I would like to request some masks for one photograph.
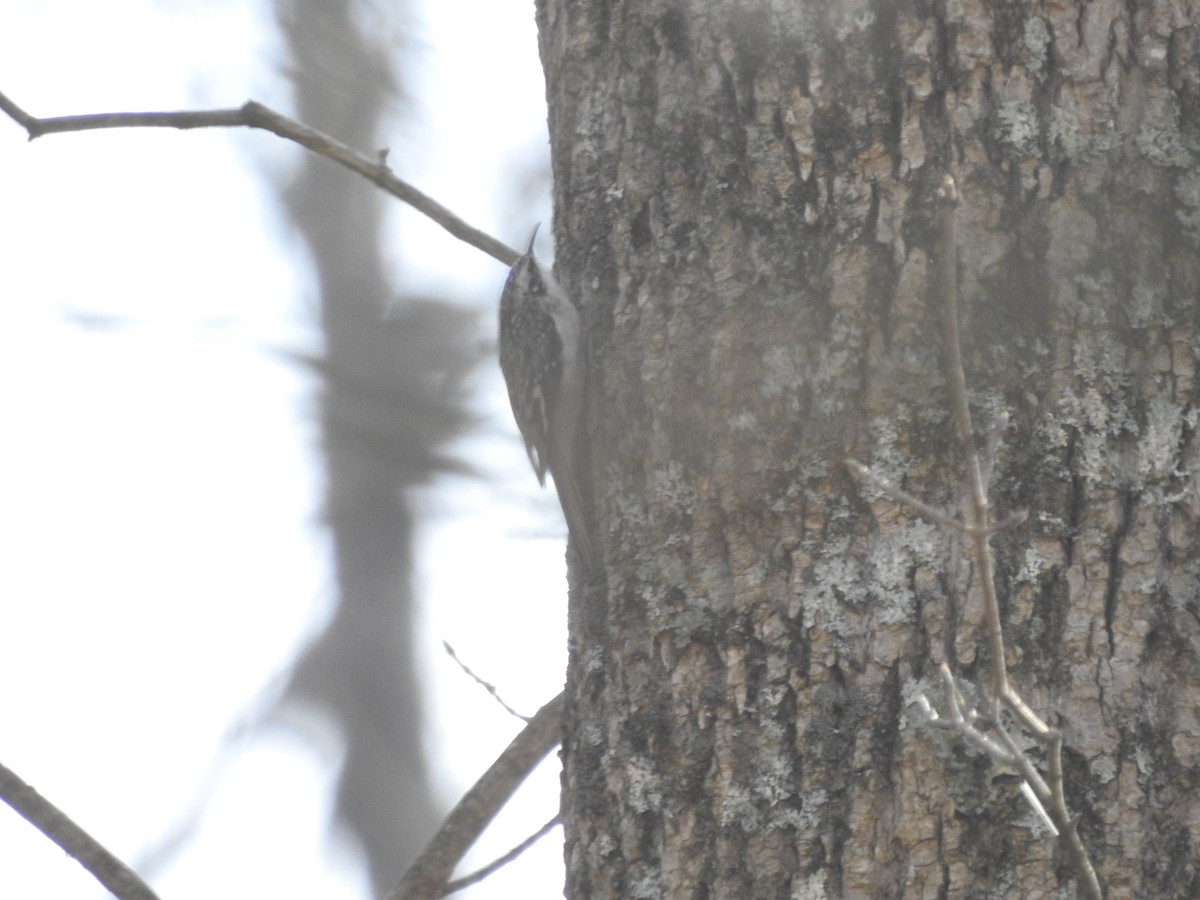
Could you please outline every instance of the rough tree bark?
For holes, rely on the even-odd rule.
[[[539,0],[537,14],[547,78],[554,169],[558,274],[582,302],[592,341],[588,453],[603,571],[574,577],[564,776],[568,897],[1051,897],[1070,890],[1071,873],[1011,783],[952,737],[922,727],[912,699],[935,686],[939,663],[978,683],[986,669],[976,582],[956,538],[850,479],[842,460],[853,454],[925,500],[953,510],[962,502],[960,469],[941,366],[941,327],[929,298],[930,193],[948,170],[962,189],[959,258],[968,376],[981,433],[1004,421],[991,490],[997,517],[1027,507],[1027,523],[994,539],[1012,677],[1029,703],[1065,731],[1068,800],[1111,898],[1196,896],[1200,807],[1200,601],[1195,380],[1200,270],[1200,13],[1193,2],[727,2]]]

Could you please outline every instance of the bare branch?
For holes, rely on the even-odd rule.
[[[369,157],[325,134],[254,101],[249,101],[239,108],[201,111],[107,113],[43,118],[34,117],[0,92],[0,109],[27,131],[30,141],[49,134],[120,128],[173,128],[180,129],[245,127],[265,130],[337,162],[365,178],[433,220],[455,237],[493,257],[509,267],[521,256],[517,251],[467,223],[449,210],[395,175],[386,164],[386,150]]]
[[[873,473],[867,466],[852,458],[846,458],[845,463],[852,472],[898,502],[911,508],[935,522],[954,531],[970,536],[975,536],[977,529],[930,505],[893,485],[887,480]],[[1021,525],[1028,517],[1027,511],[1018,511],[1000,522],[984,529],[985,537]]]
[[[121,900],[158,900],[157,895],[136,873],[66,815],[8,768],[0,764],[0,798],[69,855],[75,859],[111,893]]]
[[[432,900],[443,895],[453,870],[487,825],[541,760],[561,741],[561,723],[565,695],[561,693],[543,707],[450,813],[431,842],[386,900]]]
[[[895,500],[914,509],[928,518],[952,530],[962,533],[969,533],[969,527],[960,521],[894,486],[887,480],[874,474],[870,469],[860,462],[848,457],[845,462],[852,472]]]
[[[999,709],[994,712],[992,726],[1004,750],[1039,803],[1038,811],[1051,819],[1071,861],[1082,894],[1092,900],[1100,900],[1103,890],[1066,808],[1061,767],[1061,734],[1050,728],[1028,707],[1009,683],[1005,659],[1005,647],[994,573],[994,561],[989,542],[990,534],[986,473],[974,441],[961,349],[958,309],[956,212],[960,197],[953,177],[946,175],[935,197],[938,206],[934,284],[935,300],[940,302],[945,333],[946,368],[957,433],[965,459],[970,500],[970,534],[983,597],[990,653],[991,700],[994,706],[1002,703],[1049,753],[1049,785],[1028,756],[1021,751],[1000,720]],[[988,476],[995,445],[989,440]]]
[[[975,727],[977,716],[974,710],[968,707],[959,690],[956,680],[947,665],[943,663],[941,668],[944,702],[950,714],[948,719],[938,714],[925,697],[921,697],[926,715],[930,723],[956,730],[969,742],[985,753],[998,765],[1011,767],[1015,765],[1015,761],[1006,749]]]
[[[957,306],[958,302],[956,215],[959,197],[954,179],[947,174],[935,197],[938,207],[934,288],[936,302],[940,302],[945,333],[946,368],[957,433],[964,455],[970,492],[970,524],[988,628],[992,694],[997,697],[1006,697],[1009,691],[998,600],[995,594],[994,563],[988,539],[989,504],[979,455],[975,447],[962,358]]]
[[[496,687],[482,678],[461,660],[452,646],[447,641],[443,640],[443,646],[446,652],[465,674],[486,690],[501,707],[512,716],[526,723],[530,721],[529,717],[518,712],[501,697]]]
[[[482,868],[461,878],[455,880],[447,884],[443,896],[460,891],[483,880],[504,866],[512,862],[541,839],[555,827],[561,823],[561,817],[556,815],[537,831],[505,854]]]
[[[845,460],[852,473],[925,516],[969,538],[979,576],[990,655],[990,689],[983,692],[990,710],[988,717],[980,717],[963,696],[948,666],[941,666],[946,715],[941,715],[923,695],[918,700],[930,724],[956,729],[966,741],[986,753],[996,765],[1017,770],[1022,780],[1022,790],[1033,809],[1049,826],[1068,855],[1082,895],[1092,900],[1101,900],[1101,885],[1066,806],[1061,759],[1061,732],[1046,726],[1010,685],[1006,668],[1004,639],[994,575],[994,561],[989,541],[992,534],[1025,522],[1028,513],[1020,510],[994,526],[989,520],[988,484],[999,440],[1007,421],[1002,418],[991,430],[983,459],[974,441],[962,356],[958,312],[956,209],[960,199],[954,179],[947,174],[935,195],[937,207],[932,289],[940,308],[945,332],[946,374],[951,396],[956,431],[965,461],[967,492],[971,503],[966,524],[891,485],[854,459]],[[1003,708],[1048,752],[1048,775],[1044,779],[1033,760],[1021,749],[1001,718]]]

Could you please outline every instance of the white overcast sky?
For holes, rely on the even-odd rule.
[[[134,131],[49,136],[31,143],[5,118],[0,136],[0,759],[137,867],[157,852],[151,880],[165,899],[260,897],[363,898],[352,848],[326,835],[330,780],[339,762],[337,748],[313,746],[283,725],[252,739],[228,740],[272,693],[300,641],[318,626],[331,598],[328,547],[321,527],[313,384],[278,353],[319,348],[306,261],[296,250],[259,178],[267,170],[284,174],[299,152],[265,133]],[[448,480],[419,497],[418,589],[425,608],[418,636],[431,678],[428,747],[441,761],[439,786],[447,805],[493,760],[518,727],[441,654],[442,639],[529,713],[560,690],[565,663],[563,531],[527,466],[494,365],[476,379],[481,431],[458,449],[482,467],[485,478]],[[5,0],[0,4],[0,90],[35,115],[234,106],[253,98],[290,112],[269,10],[260,2]],[[392,168],[461,215],[512,244],[547,214],[544,207],[514,219],[504,179],[545,148],[542,74],[537,59],[532,0],[425,0],[412,14],[407,81],[416,105],[392,144]],[[447,291],[491,315],[505,273],[499,265],[397,206],[394,265],[411,289]],[[0,897],[30,900],[105,897],[88,875],[6,807],[0,807]],[[561,896],[561,835],[557,831],[520,862],[470,895],[477,898]],[[556,808],[557,771],[550,765],[473,860],[480,864],[537,828]],[[165,847],[204,801],[196,832]]]

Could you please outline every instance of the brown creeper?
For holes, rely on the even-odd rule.
[[[544,487],[547,470],[551,473],[574,545],[586,569],[591,569],[593,558],[587,525],[588,521],[578,478],[576,442],[584,401],[586,374],[581,316],[549,270],[534,257],[533,245],[537,232],[535,228],[526,253],[513,265],[501,294],[499,318],[499,361],[507,386],[513,413],[539,483]]]

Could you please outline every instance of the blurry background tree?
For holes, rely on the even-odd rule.
[[[286,208],[314,258],[325,350],[321,360],[327,523],[332,532],[338,597],[330,624],[305,651],[282,702],[309,702],[334,721],[346,749],[338,787],[337,811],[366,852],[375,897],[393,886],[432,831],[438,818],[423,753],[423,711],[413,635],[414,604],[412,491],[446,468],[443,447],[464,430],[463,379],[478,358],[478,321],[442,304],[395,297],[385,260],[384,197],[374,186],[319,156],[305,155],[300,172],[285,189]],[[398,11],[355,0],[278,0],[276,5],[291,64],[286,66],[296,89],[296,117],[356,148],[382,147],[398,101],[395,79],[405,43],[396,23]]]

